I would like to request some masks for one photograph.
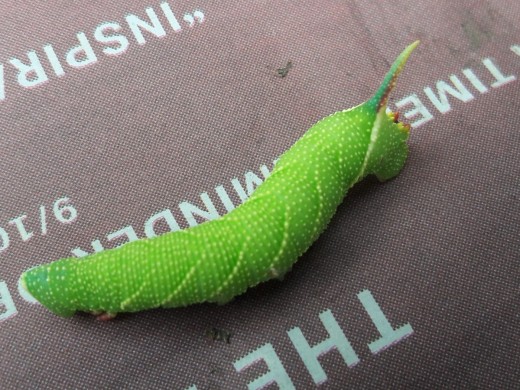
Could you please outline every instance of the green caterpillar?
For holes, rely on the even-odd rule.
[[[418,40],[406,48],[395,61],[375,95],[365,103],[350,109],[337,112],[317,122],[288,150],[281,156],[269,178],[259,186],[249,199],[227,215],[191,228],[129,243],[123,246],[91,255],[84,259],[66,258],[28,270],[21,277],[22,286],[43,305],[59,316],[68,317],[79,311],[91,312],[109,318],[121,312],[133,312],[160,307],[179,307],[206,301],[224,303],[255,285],[273,278],[280,278],[309,247],[326,227],[349,188],[369,174],[374,174],[381,182],[399,174],[408,154],[407,140],[410,127],[398,122],[398,115],[386,111],[388,95],[395,85],[397,77],[414,48],[419,44]]]

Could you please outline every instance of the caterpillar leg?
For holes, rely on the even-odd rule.
[[[287,271],[282,271],[273,267],[274,268],[270,268],[269,273],[270,280],[271,279],[276,279],[280,281],[284,281],[283,280]]]
[[[96,320],[104,322],[114,319],[117,315],[117,313],[103,312],[94,311],[90,313],[96,317]]]
[[[235,296],[233,295],[224,295],[220,294],[220,295],[215,296],[212,301],[213,302],[217,303],[219,305],[224,305],[234,300]]]

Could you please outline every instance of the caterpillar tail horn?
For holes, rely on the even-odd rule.
[[[399,75],[403,69],[411,53],[418,46],[419,40],[411,44],[398,56],[387,73],[381,85],[371,99],[366,102],[363,106],[373,115],[375,114],[375,121],[371,131],[371,140],[366,164],[367,166],[366,172],[374,174],[381,181],[385,181],[394,177],[400,172],[405,162],[408,155],[408,149],[407,140],[409,136],[410,125],[399,122],[399,114],[387,110],[387,103],[389,95],[395,86]]]
[[[418,40],[411,44],[404,50],[401,53],[394,62],[385,77],[379,88],[369,102],[371,103],[378,112],[386,108],[388,97],[395,86],[399,75],[402,71],[409,57],[414,49],[419,45],[420,41]]]

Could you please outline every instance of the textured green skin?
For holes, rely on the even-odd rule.
[[[192,228],[130,243],[118,248],[91,255],[85,259],[69,258],[31,269],[22,275],[22,285],[41,303],[58,316],[72,316],[76,311],[103,312],[112,315],[121,312],[132,312],[159,307],[178,307],[206,301],[224,303],[248,288],[275,277],[281,277],[309,247],[326,227],[349,188],[369,174],[375,174],[382,181],[399,174],[407,156],[408,127],[394,121],[393,115],[385,113],[387,97],[408,57],[419,42],[414,42],[399,56],[374,97],[362,105],[330,115],[317,123],[280,158],[272,173],[247,201],[225,216]]]

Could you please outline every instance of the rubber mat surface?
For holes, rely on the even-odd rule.
[[[98,388],[155,389],[268,389],[513,388],[519,384],[520,188],[520,29],[520,3],[511,1],[413,1],[375,2],[326,0],[320,1],[116,1],[3,2],[0,6],[0,122],[0,387],[4,389]],[[409,160],[399,177],[382,184],[371,177],[351,189],[325,233],[281,281],[269,281],[224,305],[202,304],[180,309],[144,311],[101,323],[85,313],[66,319],[55,316],[18,289],[20,275],[29,268],[64,257],[81,256],[177,228],[184,228],[224,214],[245,200],[273,169],[273,162],[321,117],[366,101],[377,88],[393,60],[410,42],[422,40],[410,59],[388,104],[412,125]]]

